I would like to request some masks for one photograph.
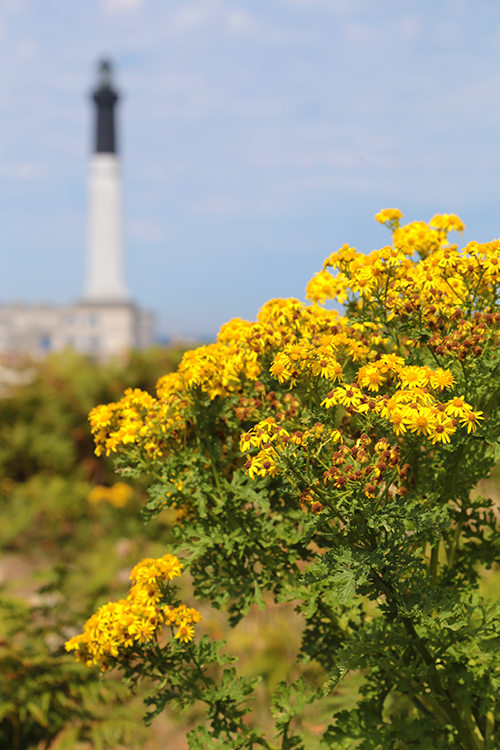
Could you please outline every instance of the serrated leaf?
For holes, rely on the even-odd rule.
[[[322,689],[325,696],[332,692],[346,675],[350,669],[344,665],[339,665],[333,668],[329,673],[326,681],[324,684]]]

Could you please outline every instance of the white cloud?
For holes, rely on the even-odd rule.
[[[372,40],[377,35],[377,29],[373,24],[354,22],[346,24],[344,28],[344,32],[348,38],[354,42],[360,42],[365,43]]]
[[[145,4],[145,0],[104,0],[104,10],[108,12],[118,12],[124,10],[135,10]]]
[[[219,15],[221,10],[221,3],[216,0],[201,0],[197,2],[190,3],[184,2],[179,5],[170,16],[169,21],[170,30],[177,33],[181,33],[186,31],[190,31],[205,25]]]
[[[257,31],[257,25],[255,20],[248,13],[241,10],[232,10],[227,14],[226,25],[229,31],[236,34],[251,35],[255,34]]]
[[[34,162],[18,162],[20,163],[8,164],[0,164],[0,176],[16,180],[27,180],[34,179],[46,176],[46,169],[41,164]]]
[[[16,51],[20,59],[25,60],[29,60],[36,56],[39,51],[39,46],[37,42],[33,39],[23,39],[19,44]]]
[[[399,22],[399,29],[400,33],[408,37],[412,37],[416,36],[419,32],[421,27],[420,21],[416,18],[412,16],[402,18]]]
[[[292,5],[303,6],[308,6],[311,8],[316,7],[320,7],[337,12],[349,12],[355,7],[356,3],[352,0],[283,0],[281,1]]]
[[[21,12],[25,9],[27,4],[27,0],[3,0],[1,9],[8,14],[16,14]]]
[[[217,193],[200,200],[194,204],[193,209],[199,213],[219,215],[227,215],[239,213],[241,212],[244,206],[243,201],[225,196]]]
[[[371,153],[367,156],[358,150],[344,149],[327,149],[317,150],[312,145],[310,149],[301,151],[293,150],[283,152],[261,153],[255,155],[252,159],[253,164],[269,168],[290,167],[305,170],[324,168],[339,170],[350,170],[369,167],[376,167],[386,170],[398,169],[402,166],[401,160],[384,154],[378,155]]]

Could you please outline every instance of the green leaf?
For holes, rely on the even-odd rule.
[[[323,695],[327,695],[331,693],[335,689],[342,679],[346,676],[349,671],[348,667],[344,665],[338,665],[333,668],[329,673],[326,681],[323,686]]]

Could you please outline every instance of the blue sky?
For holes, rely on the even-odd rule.
[[[91,140],[92,115],[88,94],[94,83],[97,58],[107,54],[115,61],[117,83],[122,93],[119,138],[123,162],[128,286],[137,302],[158,314],[160,332],[172,336],[211,336],[230,317],[252,318],[269,297],[303,297],[305,284],[327,255],[346,241],[366,252],[387,242],[386,230],[372,220],[380,207],[401,207],[407,220],[430,218],[435,212],[457,212],[468,226],[463,239],[487,240],[500,236],[500,4],[495,0],[171,0],[2,0],[0,7],[0,301],[75,301],[83,287],[87,169]]]

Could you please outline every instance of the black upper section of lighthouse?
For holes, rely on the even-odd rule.
[[[119,97],[112,85],[111,64],[108,60],[102,60],[99,65],[99,78],[98,87],[93,93],[93,98],[97,106],[97,122],[95,146],[95,152],[100,153],[116,153],[116,147],[114,107]]]

